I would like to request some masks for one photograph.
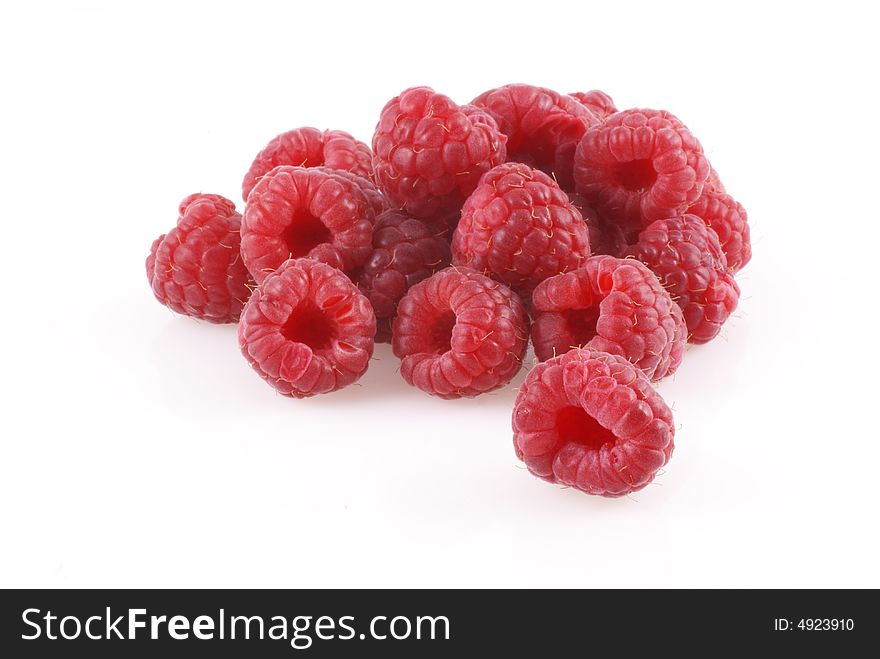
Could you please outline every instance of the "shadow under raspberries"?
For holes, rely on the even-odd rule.
[[[476,397],[447,400],[432,397],[407,384],[399,373],[400,361],[393,353],[390,344],[377,344],[368,369],[362,378],[355,383],[335,392],[309,398],[304,402],[311,404],[337,406],[341,403],[348,405],[394,397],[400,399],[402,404],[411,399],[423,399],[434,400],[445,406],[475,406],[500,405],[512,408],[516,392],[532,363],[531,352],[524,359],[524,366],[511,382],[496,391],[486,393]]]

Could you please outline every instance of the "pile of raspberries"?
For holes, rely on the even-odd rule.
[[[276,136],[257,155],[242,181],[243,214],[230,199],[214,194],[194,194],[181,201],[177,226],[154,242],[145,266],[155,298],[176,312],[215,323],[237,323],[240,350],[257,374],[282,395],[299,398],[332,392],[355,382],[366,372],[376,342],[390,342],[405,382],[439,398],[473,397],[505,386],[521,369],[530,339],[537,359],[517,393],[512,420],[515,453],[533,474],[550,482],[613,498],[644,488],[671,456],[674,434],[673,413],[651,383],[672,375],[681,364],[686,344],[712,341],[738,304],[739,290],[733,275],[751,259],[746,210],[726,192],[697,139],[674,114],[650,109],[619,110],[603,91],[567,94],[525,84],[512,84],[485,92],[464,106],[426,86],[407,89],[383,107],[370,147],[343,131],[300,128]]]

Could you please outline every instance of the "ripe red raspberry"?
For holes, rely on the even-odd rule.
[[[621,356],[642,370],[650,380],[657,380],[672,374],[681,363],[686,340],[685,324],[681,311],[655,276],[643,263],[630,259],[619,259],[608,256],[592,257],[578,270],[548,278],[535,289],[532,299],[532,339],[536,356],[543,361],[565,352],[574,347],[585,347]]]
[[[329,264],[344,271],[350,271],[364,263],[372,248],[372,226],[375,218],[374,205],[352,178],[324,168],[308,168],[279,166],[259,180],[249,196],[241,227],[241,249],[245,264],[258,283],[289,258],[309,257]]]
[[[709,164],[698,141],[677,118],[665,111],[634,109],[616,113],[588,130],[579,144],[575,155],[574,172],[576,188],[603,217],[619,224],[630,234],[655,220],[677,215],[697,200],[709,174]]]
[[[506,163],[493,169],[482,178],[477,188],[465,203],[459,223],[453,235],[452,248],[453,263],[481,271],[506,284],[526,298],[538,283],[550,276],[577,268],[591,254],[587,227],[567,196],[549,176],[520,163]]]
[[[376,342],[391,342],[391,323],[396,313],[398,303],[410,287],[448,265],[451,257],[447,242],[436,235],[428,225],[397,210],[389,210],[377,218],[373,234],[373,250],[362,269],[358,271],[355,281],[370,301],[377,316]]]
[[[548,89],[526,84],[511,84],[482,93],[472,103],[486,110],[496,121],[501,132],[507,136],[508,159],[537,168],[554,177],[563,189],[571,189],[573,185],[572,171],[575,148],[588,127],[596,122],[597,118],[590,109],[571,97]]]
[[[268,144],[256,157],[244,178],[242,185],[243,200],[247,201],[250,192],[260,178],[276,167],[282,165],[307,167],[324,166],[334,169],[348,171],[366,178],[372,178],[371,155],[369,147],[346,132],[338,130],[321,131],[311,127],[303,127],[280,134],[272,139]]]
[[[620,258],[628,246],[623,231],[616,224],[607,222],[601,218],[597,212],[590,206],[582,196],[575,193],[569,193],[569,198],[572,204],[580,213],[588,229],[590,249],[591,255],[610,255]]]
[[[609,95],[599,90],[592,90],[586,93],[580,92],[576,92],[569,94],[594,113],[598,118],[604,118],[618,111],[613,101]]]
[[[531,473],[552,483],[564,484],[591,494],[613,497],[629,494],[645,487],[668,461],[674,448],[674,424],[671,410],[641,371],[621,357],[586,349],[575,349],[534,367],[519,390],[513,413],[514,447],[518,458],[523,461]]]
[[[335,391],[356,381],[367,369],[374,348],[375,317],[369,302],[343,273],[328,265],[306,258],[287,261],[268,276],[253,294],[243,312],[238,333],[239,345],[244,356],[262,378],[283,395],[299,398]]]
[[[401,374],[408,383],[430,394],[443,398],[472,397],[501,387],[509,382],[520,369],[528,341],[528,316],[520,299],[507,287],[474,271],[451,267],[440,271],[412,287],[399,304],[397,316],[394,321],[392,343],[394,354],[401,359]]]
[[[241,217],[230,200],[215,194],[192,194],[180,203],[177,226],[154,241],[146,263],[147,276],[155,297],[162,303],[176,312],[215,323],[237,323],[243,306],[250,295],[251,278],[241,258],[239,232]]]
[[[717,235],[731,271],[736,272],[746,265],[751,258],[750,230],[746,210],[729,195],[715,188],[706,187],[696,203],[689,208],[687,212],[701,218]]]
[[[688,341],[695,343],[706,343],[717,335],[722,325],[736,308],[739,296],[739,289],[728,267],[717,236],[701,219],[693,215],[685,215],[678,217],[654,222],[641,232],[638,243],[629,248],[627,255],[645,263],[657,276],[683,311],[689,334]]]
[[[447,97],[425,86],[407,89],[383,108],[373,139],[375,181],[392,203],[414,217],[431,218],[459,210],[464,200],[474,188],[483,172],[506,160],[505,137],[498,132],[494,119],[473,107],[460,107]]]

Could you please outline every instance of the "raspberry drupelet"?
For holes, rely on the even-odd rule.
[[[242,196],[246,203],[249,194],[260,178],[276,167],[282,165],[308,167],[325,166],[332,169],[347,171],[368,179],[372,177],[371,153],[369,147],[344,131],[336,130],[321,130],[311,127],[302,127],[281,134],[272,139],[255,158],[242,183]]]
[[[260,179],[249,196],[241,227],[241,250],[246,265],[258,283],[290,258],[308,257],[321,261],[349,273],[364,263],[372,248],[372,226],[375,219],[375,205],[352,177],[324,168],[310,168],[279,166]]]
[[[736,308],[739,296],[739,289],[729,268],[717,236],[699,217],[687,214],[680,217],[656,221],[640,233],[638,242],[627,250],[627,255],[645,263],[657,276],[682,310],[688,328],[688,341],[692,343],[706,343],[718,334],[723,324]]]
[[[582,268],[547,279],[535,289],[532,299],[532,340],[536,356],[543,361],[564,353],[574,347],[585,347],[621,356],[643,371],[650,380],[658,380],[674,373],[683,358],[687,332],[682,312],[648,267],[634,259],[620,259],[609,256],[596,256],[589,259]]]
[[[504,285],[476,272],[463,268],[449,267],[413,286],[400,302],[393,326],[392,346],[395,355],[401,359],[400,373],[408,383],[430,394],[443,398],[471,397],[497,389],[508,383],[520,369],[528,341],[528,317],[520,298]]]
[[[358,272],[355,280],[360,289],[369,298],[377,317],[376,342],[391,342],[391,324],[396,312],[398,303],[410,287],[448,265],[450,261],[450,250],[445,240],[434,233],[433,229],[421,221],[413,218],[398,210],[389,210],[377,218],[373,234],[373,249],[364,266]]]
[[[677,118],[668,112],[648,109],[634,109],[617,112],[586,131],[576,150],[574,161],[574,176],[577,191],[607,220],[618,223],[631,237],[652,221],[678,215],[698,199],[710,172],[710,167],[699,142]]]
[[[452,240],[453,263],[482,272],[509,286],[518,294],[527,298],[536,285],[548,277],[577,268],[590,256],[589,232],[580,214],[560,187],[546,174],[520,163],[507,163],[494,168],[483,176],[476,190],[466,201]]]
[[[590,108],[569,95],[560,94],[552,90],[527,84],[510,84],[482,93],[472,103],[476,106],[482,108],[494,118],[501,132],[507,136],[508,159],[539,169],[551,176],[565,189],[573,188],[572,170],[575,148],[589,126],[597,123],[597,117]]]
[[[219,195],[198,193],[188,196],[179,204],[179,217],[176,227],[153,242],[146,264],[147,277],[155,297],[163,304],[178,313],[215,323],[233,323],[238,321],[242,308],[249,297],[252,280],[241,258],[239,233],[241,216],[235,209],[233,202]]]
[[[616,498],[642,489],[652,481],[658,470],[668,462],[674,447],[674,428],[672,412],[644,374],[622,357],[587,349],[576,349],[533,367],[519,390],[512,417],[514,447],[517,457],[524,462],[531,473],[547,481],[573,487],[590,494]]]
[[[288,261],[264,279],[246,305],[239,325],[238,338],[241,351],[254,370],[268,383],[283,395],[299,398],[335,391],[356,381],[366,370],[373,352],[376,323],[374,314],[369,302],[346,276],[335,268],[311,259],[303,258]]]
[[[483,111],[471,106],[460,107],[450,99],[428,87],[417,87],[406,90],[386,104],[381,113],[372,141],[375,182],[393,205],[418,218],[438,218],[459,211],[464,200],[473,190],[483,173],[506,160],[505,137],[500,133],[494,120]]]

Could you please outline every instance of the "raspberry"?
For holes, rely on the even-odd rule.
[[[542,362],[575,347],[585,347],[623,357],[642,370],[650,380],[657,380],[672,374],[681,363],[686,340],[685,323],[680,310],[652,272],[641,262],[607,256],[592,257],[578,270],[548,278],[535,289],[532,299],[533,322],[532,339],[536,355]]]
[[[511,84],[482,93],[472,103],[486,110],[496,121],[501,132],[507,136],[507,148],[509,160],[523,163],[541,170],[554,177],[565,190],[573,186],[572,171],[575,148],[587,128],[596,122],[597,118],[590,109],[571,97],[548,89],[526,84]]]
[[[241,258],[239,229],[242,216],[235,210],[234,203],[220,195],[208,194],[192,194],[180,203],[177,226],[154,241],[146,263],[147,276],[154,294],[159,301],[176,312],[215,323],[236,323],[243,307],[250,294],[251,278]]]
[[[369,147],[346,132],[338,130],[321,131],[311,127],[304,127],[280,134],[271,140],[268,144],[256,157],[244,178],[242,185],[243,199],[247,202],[248,195],[260,178],[276,167],[282,165],[307,167],[324,166],[334,169],[351,172],[365,178],[372,178],[371,155]]]
[[[674,428],[672,412],[641,371],[621,357],[587,349],[576,349],[534,367],[519,390],[513,413],[514,452],[533,474],[548,481],[573,487],[590,494],[618,497],[640,490],[651,482],[659,469],[667,463],[673,450]]]
[[[508,287],[471,270],[451,267],[440,271],[412,287],[400,302],[393,326],[392,346],[395,355],[401,359],[401,374],[408,383],[430,394],[445,398],[472,397],[498,388],[508,383],[520,369],[528,341],[528,317],[521,301]]]
[[[693,215],[655,221],[640,233],[638,243],[628,249],[627,254],[647,264],[658,277],[682,309],[689,334],[688,340],[693,343],[706,343],[717,335],[722,325],[737,306],[739,289],[728,267],[717,236],[700,218]]]
[[[586,201],[582,196],[575,193],[569,193],[569,198],[572,204],[580,213],[587,226],[591,255],[609,255],[620,257],[628,246],[623,231],[615,224],[604,221],[599,215]]]
[[[611,97],[605,93],[599,90],[592,90],[586,93],[580,92],[575,92],[568,95],[573,97],[590,110],[599,118],[604,118],[618,111]]]
[[[397,210],[389,210],[377,218],[373,234],[373,250],[363,268],[359,271],[355,280],[361,290],[369,298],[377,317],[377,327],[376,342],[391,342],[391,324],[400,300],[410,287],[449,264],[450,258],[449,246],[442,238],[438,237],[428,225]]]
[[[310,168],[279,166],[259,180],[249,196],[241,226],[242,254],[246,265],[258,283],[289,258],[309,257],[329,264],[344,271],[350,271],[363,264],[371,251],[372,227],[375,217],[374,205],[351,177],[323,168]]]
[[[711,188],[707,187],[695,204],[690,207],[687,212],[701,218],[717,235],[731,271],[736,272],[746,265],[751,258],[750,230],[746,210],[729,195],[715,187]]]
[[[453,263],[481,271],[506,284],[526,298],[538,283],[550,276],[576,268],[590,255],[588,231],[579,213],[571,204],[567,196],[549,176],[520,163],[509,163],[499,166],[484,175],[477,188],[465,203],[459,223],[453,235],[452,246]]]
[[[602,123],[587,130],[577,148],[574,164],[576,188],[605,219],[619,223],[626,232],[634,233],[651,222],[680,214],[698,198],[709,174],[709,164],[698,141],[677,118],[665,111],[634,109],[615,113]]]
[[[483,173],[506,159],[505,137],[498,132],[494,119],[473,107],[460,107],[447,97],[425,86],[407,89],[383,108],[373,139],[375,181],[392,203],[414,217],[431,218],[460,210],[463,201],[472,191]]]
[[[262,378],[283,395],[299,398],[335,391],[356,381],[367,369],[374,348],[375,317],[369,302],[343,273],[328,265],[306,258],[287,261],[267,277],[254,293],[243,311],[238,333],[239,345],[244,356]]]

